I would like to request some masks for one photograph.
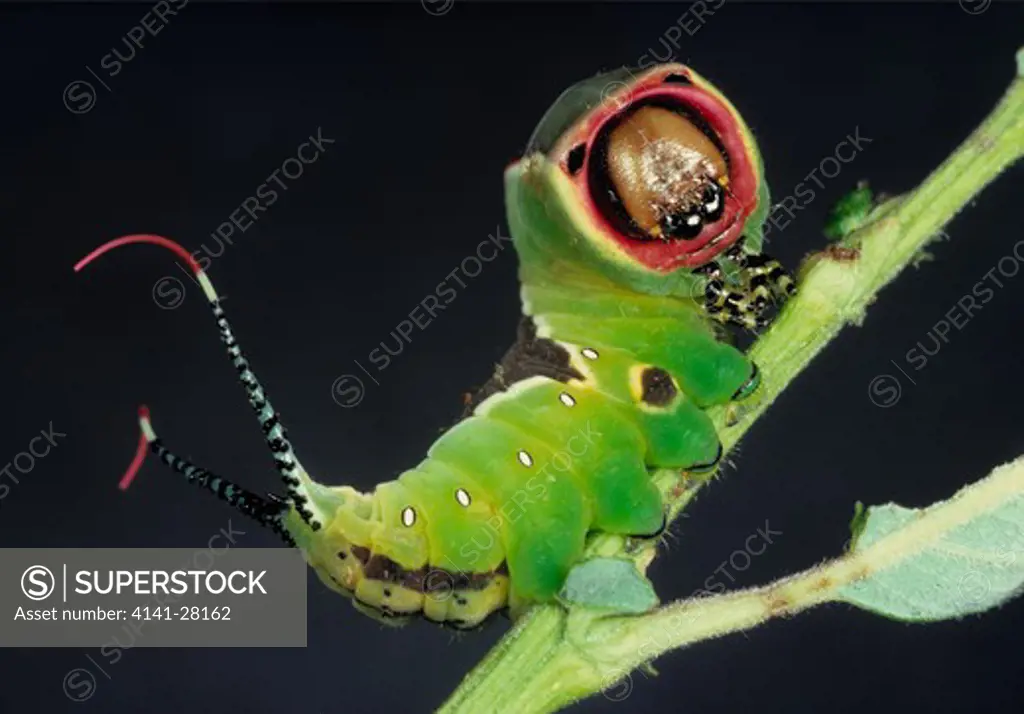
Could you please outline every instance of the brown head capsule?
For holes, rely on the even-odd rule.
[[[638,109],[613,129],[609,137],[607,160],[609,176],[616,192],[630,216],[640,229],[655,238],[695,238],[701,231],[704,225],[720,218],[725,200],[723,188],[728,182],[728,166],[721,152],[699,127],[682,115],[662,107],[647,106]]]

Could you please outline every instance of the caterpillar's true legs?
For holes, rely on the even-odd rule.
[[[710,263],[703,272],[708,278],[703,297],[704,309],[711,318],[724,324],[733,324],[752,329],[760,329],[767,325],[766,311],[770,304],[795,294],[796,286],[792,278],[778,261],[764,254],[749,255],[738,245],[725,253],[726,257],[735,263],[737,270],[727,277],[717,263]]]
[[[779,261],[769,255],[762,253],[752,255],[743,252],[741,246],[735,246],[726,252],[726,256],[737,263],[748,284],[754,289],[764,287],[773,298],[784,299],[796,293],[796,283]]]

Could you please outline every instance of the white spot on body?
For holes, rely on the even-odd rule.
[[[570,394],[563,392],[558,396],[561,403],[567,407],[571,407],[575,406],[576,402],[574,398]]]
[[[519,461],[523,466],[527,467],[531,467],[533,464],[533,459],[529,453],[524,450],[520,450],[517,455]]]
[[[455,495],[456,500],[460,505],[464,507],[468,507],[471,503],[471,498],[467,491],[461,488],[456,490]]]
[[[581,350],[581,354],[586,358],[590,360],[596,360],[599,356],[597,351],[588,347]]]
[[[401,517],[403,525],[407,527],[413,526],[416,521],[416,511],[411,507],[407,507],[402,510]]]

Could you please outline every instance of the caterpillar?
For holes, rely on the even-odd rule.
[[[778,262],[761,253],[762,227],[770,206],[761,157],[751,132],[726,96],[689,67],[669,63],[636,74],[626,68],[582,81],[561,94],[536,127],[522,158],[507,167],[504,178],[508,226],[518,256],[523,314],[517,337],[492,376],[466,403],[463,417],[439,437],[419,464],[368,493],[317,483],[300,463],[284,426],[236,340],[212,282],[197,261],[177,243],[156,235],[130,235],[105,243],[75,265],[76,273],[105,252],[126,244],[149,243],[169,249],[190,267],[210,304],[224,344],[259,421],[284,486],[284,495],[261,496],[173,454],[157,436],[148,409],[140,407],[138,451],[120,485],[126,489],[150,452],[180,474],[276,532],[287,544],[298,548],[326,586],[351,598],[357,607],[387,621],[418,615],[457,628],[474,628],[496,611],[522,612],[529,604],[554,600],[592,531],[654,539],[666,528],[666,507],[650,476],[655,469],[673,469],[682,474],[713,474],[722,458],[722,447],[706,408],[747,399],[759,385],[758,367],[724,337],[729,326],[756,329],[766,324],[768,308],[793,292],[796,285]]]

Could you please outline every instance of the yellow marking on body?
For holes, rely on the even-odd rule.
[[[630,367],[628,377],[630,394],[638,410],[652,414],[662,414],[675,408],[679,401],[686,398],[684,393],[674,375],[663,369],[649,364],[635,364]],[[643,374],[650,369],[658,369],[668,375],[675,390],[675,396],[667,405],[655,405],[647,403],[643,398]]]
[[[628,384],[630,395],[638,406],[644,406],[643,395],[642,375],[651,366],[640,364],[634,364],[629,368],[628,377]]]

